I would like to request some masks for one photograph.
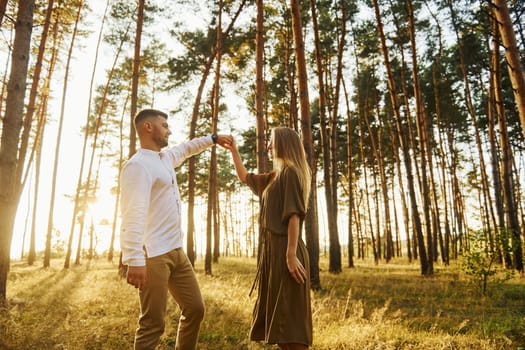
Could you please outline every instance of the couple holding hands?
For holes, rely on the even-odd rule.
[[[196,138],[165,150],[171,133],[166,113],[152,109],[144,109],[135,115],[134,122],[141,148],[123,166],[121,174],[121,246],[123,263],[128,265],[127,282],[137,288],[140,301],[140,314],[133,349],[155,349],[164,330],[168,291],[181,309],[175,349],[184,350],[196,350],[200,325],[204,317],[205,306],[193,268],[183,249],[183,232],[181,226],[181,200],[174,169],[182,164],[184,160],[216,144],[230,151],[239,180],[249,186],[260,199],[259,231],[263,236],[256,277],[257,295],[249,339],[277,345],[284,350],[306,349],[312,344],[312,321],[310,299],[309,255],[301,236],[301,230],[306,211],[310,191],[311,173],[299,135],[295,130],[285,127],[273,128],[268,150],[273,160],[273,171],[263,174],[249,173],[244,166],[232,135],[214,135]]]

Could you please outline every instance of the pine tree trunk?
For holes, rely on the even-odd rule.
[[[330,240],[330,256],[340,254],[340,248],[337,233],[337,219],[334,195],[332,183],[333,179],[332,174],[332,169],[333,165],[331,160],[334,155],[331,148],[331,139],[327,127],[329,123],[326,110],[326,90],[323,77],[325,73],[323,67],[323,63],[320,50],[320,43],[315,0],[310,0],[310,6],[312,17],[312,22],[314,34],[314,42],[318,82],[319,86],[319,105],[321,145],[323,157],[323,170],[324,188],[327,212],[328,229]],[[329,271],[336,273],[341,272],[341,266],[333,266],[332,264],[338,261],[335,257],[330,259]]]
[[[50,210],[48,222],[48,238],[51,237],[53,218],[55,190],[58,165],[59,153],[62,129],[64,114],[65,100],[67,92],[67,86],[71,59],[76,36],[78,29],[78,24],[80,20],[80,16],[84,3],[82,0],[79,4],[73,32],[69,49],[64,80],[60,119],[59,126],[59,132],[57,133],[55,157],[55,164],[53,173],[52,196],[50,206]],[[64,268],[69,268],[70,264],[70,260],[72,243],[75,218],[75,213],[68,242],[68,247],[64,264]],[[75,202],[75,207],[77,206],[78,198]],[[81,245],[81,235],[78,241]],[[86,188],[86,195],[88,193]],[[94,143],[96,145],[96,139]]]
[[[125,112],[124,112],[127,105],[127,97],[125,104],[124,102],[123,111],[119,125],[119,155],[117,181],[117,186],[115,192],[115,202],[113,216],[112,228],[110,242],[107,259],[109,262],[113,262],[114,252],[114,244],[116,236],[117,228],[117,222],[119,215],[120,200],[121,186],[121,175],[122,165],[124,161],[124,156],[123,152],[124,148],[123,141],[124,137],[123,132],[123,128]]]
[[[403,153],[403,162],[404,162],[408,188],[410,198],[411,212],[415,234],[419,250],[419,256],[421,267],[421,273],[425,275],[428,273],[429,263],[426,252],[423,239],[423,234],[421,220],[417,206],[413,173],[408,147],[401,120],[401,115],[397,98],[397,93],[388,55],[388,50],[382,24],[381,17],[377,0],[373,1],[378,29],[384,61],[387,73],[387,78],[390,99],[394,111],[396,124],[396,130],[399,141],[399,145]]]
[[[443,210],[444,216],[444,228],[445,232],[444,236],[444,240],[441,244],[441,253],[443,262],[448,265],[450,261],[450,246],[451,232],[450,227],[449,212],[448,189],[446,185],[446,173],[445,171],[447,162],[444,147],[444,143],[442,133],[438,132],[439,153],[441,164],[440,169],[442,181],[441,192],[444,206]],[[438,65],[440,64],[440,58],[438,58],[434,64],[432,71],[432,76],[436,113],[436,122],[438,126],[442,125],[441,120],[441,112],[439,90],[439,83],[436,70]]]
[[[213,262],[218,262],[220,243],[220,226],[218,220],[218,197],[217,174],[217,151],[216,147],[212,147],[211,164],[212,170],[210,173],[210,177],[209,181],[213,188],[208,195],[208,203],[212,208],[212,224],[214,241],[213,248]],[[221,69],[222,47],[222,21],[223,1],[219,0],[218,21],[216,31],[216,60],[215,77],[213,93],[212,123],[211,128],[213,133],[217,133],[217,128],[220,100],[220,87]],[[211,274],[211,264],[210,266],[209,274]]]
[[[419,138],[421,171],[421,178],[423,206],[423,214],[425,219],[427,244],[427,268],[423,272],[424,275],[433,275],[433,257],[434,247],[431,217],[430,188],[429,190],[428,172],[433,170],[429,166],[429,145],[426,120],[427,118],[424,108],[420,89],[418,72],[416,43],[415,38],[415,31],[414,14],[411,0],[406,0],[405,4],[407,8],[409,33],[411,45],[412,76],[413,82],[414,94],[416,101],[416,124]],[[419,247],[424,249],[424,243],[420,241]]]
[[[129,158],[136,153],[136,143],[137,137],[133,121],[138,109],[138,91],[141,56],[141,40],[143,27],[145,0],[138,0],[137,16],[135,38],[134,45],[133,68],[132,73],[130,117],[129,148],[129,153],[128,158]]]
[[[34,167],[35,167],[34,172],[35,176],[34,181],[34,194],[32,204],[32,216],[30,234],[30,242],[27,261],[29,266],[34,265],[36,258],[36,227],[37,207],[39,191],[40,180],[41,160],[41,141],[33,147],[37,147],[36,153],[36,157]]]
[[[475,137],[479,160],[480,172],[482,187],[483,200],[486,218],[490,217],[489,211],[493,211],[492,206],[493,201],[490,194],[483,147],[478,124],[478,119],[472,99],[470,85],[468,77],[467,67],[465,61],[465,54],[459,33],[460,31],[456,18],[456,14],[451,0],[449,0],[448,4],[457,41],[460,63],[465,89],[465,97],[468,111],[471,118],[475,133]],[[490,226],[483,228],[488,232],[492,231],[491,230]]]
[[[257,27],[256,32],[256,108],[256,130],[257,140],[256,144],[257,154],[257,168],[259,173],[263,173],[267,171],[265,135],[264,110],[265,86],[263,78],[264,58],[264,36],[265,32],[264,27],[264,13],[263,0],[256,0],[257,12],[257,16],[256,23]]]
[[[396,139],[395,131],[391,122],[390,118],[386,118],[387,129],[391,131],[389,137],[391,147],[395,161],[399,184],[399,195],[401,202],[403,217],[404,231],[406,235],[407,256],[410,263],[412,260],[412,253],[410,233],[410,216],[405,194],[404,191],[405,187],[402,174],[401,165],[401,161],[398,149],[399,149]],[[391,186],[395,187],[394,186],[395,181],[393,181]],[[396,197],[394,191],[392,197]],[[393,216],[397,219],[397,214]],[[398,255],[400,255],[401,252],[399,251]]]
[[[335,255],[334,259],[330,258],[330,262],[334,262],[334,266],[330,266],[332,272],[338,273],[342,271],[341,254],[341,248],[339,239],[338,220],[338,157],[337,153],[338,149],[338,139],[337,135],[339,129],[337,124],[339,111],[340,89],[343,73],[343,55],[345,51],[346,39],[346,24],[347,18],[346,16],[345,1],[340,1],[341,23],[341,27],[338,31],[338,39],[337,62],[336,73],[335,90],[333,94],[333,107],[330,120],[330,159],[331,163],[330,170],[331,182],[330,180],[331,190],[332,210],[329,214],[332,224],[333,230],[330,231],[330,256]]]
[[[33,116],[35,111],[35,104],[37,95],[39,91],[39,85],[44,55],[45,52],[49,29],[51,22],[51,16],[53,12],[53,6],[54,0],[49,0],[41,36],[36,60],[33,74],[33,78],[23,124],[23,129],[20,147],[16,178],[23,178],[22,174],[25,163],[31,128],[33,120]]]
[[[519,222],[514,189],[514,178],[512,169],[513,159],[513,155],[510,142],[507,123],[504,109],[500,83],[501,79],[498,68],[494,67],[495,74],[494,81],[496,109],[499,129],[501,157],[501,174],[503,189],[503,196],[505,215],[508,226],[504,226],[510,231],[512,253],[512,265],[518,272],[523,272],[523,259],[522,255],[521,230]],[[495,45],[494,60],[498,60],[495,64],[499,66],[498,46]],[[508,254],[505,258],[508,266],[510,265],[510,257]],[[498,42],[497,31],[494,35],[495,44]],[[500,34],[501,32],[501,23],[500,25]]]
[[[362,110],[363,110],[362,106],[358,106],[358,114],[359,136],[360,153],[362,162],[361,166],[362,168],[362,175],[364,183],[364,195],[366,202],[366,208],[367,212],[365,220],[368,218],[368,222],[371,242],[372,242],[372,247],[374,260],[376,264],[379,262],[380,256],[380,252],[377,248],[374,230],[377,226],[373,225],[372,220],[370,192],[370,186],[368,182],[369,177],[367,168],[365,160],[366,158],[364,148],[364,122],[363,119],[367,118],[361,114],[363,114]],[[363,238],[366,240],[366,237]]]
[[[36,162],[34,171],[35,175],[35,193],[33,201],[33,216],[30,241],[30,247],[28,257],[28,264],[33,265],[36,258],[36,249],[35,245],[36,233],[37,227],[36,229],[37,206],[40,182],[41,156],[44,133],[45,128],[47,123],[46,119],[49,96],[50,86],[55,69],[58,53],[57,34],[59,21],[55,20],[52,31],[54,44],[52,45],[51,56],[48,60],[49,64],[47,74],[40,98],[40,105],[38,111],[38,117],[35,136],[34,134],[34,143],[28,160],[28,164],[32,164],[34,158]],[[29,172],[26,170],[22,184],[25,184]],[[48,267],[49,265],[46,266],[46,262],[44,259],[44,267]],[[49,252],[52,246],[49,243]],[[46,255],[46,250],[44,253],[44,258]],[[47,247],[47,240],[46,242],[46,249]]]
[[[188,160],[188,201],[187,230],[186,253],[193,267],[195,264],[196,256],[195,245],[195,221],[194,217],[195,197],[195,185],[196,163],[195,157],[190,157]],[[190,124],[189,137],[190,140],[196,137],[197,122],[199,117],[199,109],[201,102],[203,93],[211,68],[216,56],[215,48],[214,48],[205,64],[193,106]],[[231,31],[235,23],[245,4],[245,0],[243,0],[230,24],[225,32],[225,37]]]
[[[355,268],[354,261],[354,222],[352,214],[353,214],[354,200],[354,173],[352,159],[353,159],[352,126],[350,108],[349,97],[344,79],[342,80],[344,91],[346,109],[347,123],[347,163],[348,189],[348,268]]]
[[[497,30],[497,23],[493,18],[493,44],[491,66],[491,83],[489,103],[491,102],[495,106],[490,106],[488,112],[489,139],[491,152],[492,167],[493,185],[495,197],[495,201],[498,223],[495,227],[497,234],[501,234],[506,225],[502,183],[503,176],[500,172],[500,154],[497,149],[498,143],[496,132],[496,126],[500,117],[505,114],[505,109],[503,103],[503,97],[501,81],[501,73],[500,64],[501,60],[499,48],[500,44],[499,34]],[[500,262],[506,261],[507,266],[511,266],[511,260],[510,256],[505,248],[498,245],[496,248],[498,252]]]
[[[314,158],[311,123],[306,63],[302,33],[302,29],[299,0],[290,0],[290,5],[294,40],[298,82],[300,102],[301,126],[302,139],[306,154],[307,159],[311,169],[314,169]],[[312,192],[310,196],[305,221],[306,243],[310,258],[310,276],[312,289],[320,289],[321,285],[319,275],[319,235],[316,217],[315,194],[316,189],[314,171],[312,171]]]
[[[30,55],[30,47],[35,0],[20,0],[18,4],[18,12],[15,27],[15,36],[11,60],[12,60],[11,70],[8,84],[5,114],[3,120],[3,126],[0,145],[0,213],[2,213],[2,220],[0,220],[0,306],[5,305],[6,297],[7,276],[10,264],[10,251],[16,213],[20,195],[20,179],[16,177],[17,158],[24,105],[28,67],[28,62]]]
[[[519,115],[523,134],[525,135],[525,73],[523,68],[512,22],[509,12],[506,0],[495,0],[493,1],[495,8],[494,13],[498,23],[502,42],[505,49],[505,55],[508,65],[507,64],[508,71],[512,84],[512,88]]]
[[[441,163],[440,171],[442,184],[441,182],[440,190],[443,199],[444,227],[445,232],[444,237],[441,228],[441,224],[439,221],[436,225],[438,230],[438,236],[442,260],[445,265],[449,265],[449,254],[450,230],[448,214],[448,201],[445,172],[446,157],[444,151],[442,134],[439,129],[442,127],[441,118],[441,107],[440,102],[438,70],[441,68],[441,59],[443,50],[442,39],[442,31],[439,19],[437,17],[427,6],[428,9],[435,22],[438,32],[438,40],[439,44],[436,56],[432,65],[432,85],[434,96],[434,103],[436,114],[436,124],[438,139],[438,146],[439,153],[437,157]],[[433,188],[434,210],[435,214],[439,216],[440,208],[437,202],[438,196],[438,187],[432,179]],[[435,255],[437,258],[437,250]]]

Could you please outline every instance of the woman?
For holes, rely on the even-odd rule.
[[[260,231],[264,237],[257,275],[258,295],[254,310],[250,339],[256,341],[265,341],[270,344],[278,344],[280,348],[285,350],[306,349],[312,344],[312,321],[310,300],[309,259],[305,245],[301,238],[301,230],[306,211],[310,188],[311,175],[303,147],[297,132],[290,128],[279,127],[272,130],[271,140],[268,149],[273,159],[274,167],[272,172],[265,174],[247,173],[234,142],[230,147],[237,174],[241,182],[245,183],[261,198]]]

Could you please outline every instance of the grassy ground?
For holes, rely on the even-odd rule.
[[[314,328],[314,349],[481,349],[525,349],[525,279],[518,277],[504,284],[492,287],[488,296],[483,298],[456,267],[438,268],[434,277],[421,277],[418,266],[397,262],[377,265],[358,261],[356,269],[346,269],[339,275],[328,274],[325,260],[321,264],[321,282],[324,290],[312,293]],[[118,277],[116,267],[102,260],[96,260],[64,271],[60,260],[50,269],[30,267],[23,263],[13,263],[8,282],[8,309],[0,311],[0,349],[131,349],[138,312],[138,300],[135,290]],[[276,349],[247,340],[254,297],[248,297],[256,265],[254,259],[222,258],[219,264],[213,266],[214,276],[205,276],[201,268],[202,260],[197,262],[197,273],[206,303],[207,313],[200,332],[199,349]],[[176,304],[170,303],[166,331],[158,349],[169,349],[174,347],[179,312]]]

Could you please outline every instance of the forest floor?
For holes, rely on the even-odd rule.
[[[372,262],[357,261],[354,269],[344,268],[342,274],[329,274],[326,259],[321,259],[321,291],[312,292],[312,302],[314,329],[314,343],[311,349],[426,349],[525,349],[525,277],[517,276],[503,284],[489,285],[488,294],[484,297],[457,266],[436,266],[434,277],[421,277],[417,263],[409,264],[400,260],[376,265]],[[16,350],[21,349],[131,349],[138,315],[138,301],[136,290],[119,277],[116,266],[100,258],[66,270],[62,269],[62,261],[56,260],[48,270],[14,260],[8,280],[8,300],[7,309],[0,310],[0,349]],[[250,342],[248,336],[254,296],[248,296],[255,272],[255,259],[223,257],[218,264],[213,264],[213,276],[204,276],[202,259],[198,261],[196,271],[207,308],[199,338],[199,349],[277,349],[274,347]],[[170,301],[165,333],[157,349],[174,349],[179,312],[177,305]]]

